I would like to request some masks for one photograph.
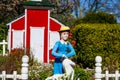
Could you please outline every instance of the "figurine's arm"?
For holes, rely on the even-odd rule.
[[[52,55],[59,58],[60,57],[62,57],[62,54],[57,53],[57,51],[59,44],[57,41],[54,46],[52,51]]]
[[[75,55],[75,51],[71,44],[69,42],[69,46],[70,52],[66,54],[67,57],[71,57]]]

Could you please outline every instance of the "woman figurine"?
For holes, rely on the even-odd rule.
[[[75,55],[75,51],[72,46],[67,40],[69,36],[70,28],[66,26],[62,27],[61,27],[59,31],[60,35],[60,40],[56,42],[54,46],[52,51],[52,55],[55,57],[54,66],[54,74],[53,72],[54,76],[56,74],[64,74],[64,72],[62,64],[62,59],[65,58],[69,58]]]

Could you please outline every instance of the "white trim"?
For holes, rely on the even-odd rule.
[[[41,2],[43,0],[29,0],[32,1],[40,1]]]
[[[27,38],[27,9],[25,9],[25,21],[24,28],[25,26],[24,31],[25,29],[24,38],[24,54],[26,54],[26,44],[27,40],[26,42]]]
[[[24,17],[26,15],[24,15],[20,17],[6,24],[6,25],[10,25],[14,22],[15,22],[20,19]]]
[[[11,39],[12,39],[11,35],[12,29],[11,30],[12,25],[10,23],[9,32],[9,54],[11,50]]]
[[[17,31],[23,31],[24,32],[26,30],[18,30],[12,29],[12,32]]]
[[[34,28],[35,29],[41,29],[39,28],[44,29],[46,28],[43,26],[39,27],[33,26],[35,27],[31,26],[30,25],[30,29]]]
[[[49,47],[50,35],[49,33],[50,29],[50,10],[48,10],[48,41],[47,39],[48,43],[48,47],[47,45],[48,49],[47,52],[48,54],[47,61],[49,64],[50,60],[49,61],[50,57],[49,53],[50,55],[49,51]]]
[[[61,25],[61,26],[65,26],[65,25],[61,23],[57,20],[54,18],[50,17],[50,19],[51,19]]]

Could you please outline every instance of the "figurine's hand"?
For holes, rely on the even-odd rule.
[[[67,56],[63,54],[62,56],[63,58],[67,58]]]

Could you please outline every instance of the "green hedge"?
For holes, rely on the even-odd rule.
[[[103,66],[116,65],[116,67],[119,67],[120,65],[120,55],[119,57],[120,53],[120,25],[116,24],[81,24],[79,25],[78,25],[74,28],[72,30],[73,35],[72,38],[76,40],[76,45],[74,47],[76,51],[76,54],[78,54],[74,57],[75,61],[83,67],[85,68],[87,67],[94,68],[95,62],[95,58],[98,54],[99,55],[103,57]]]

